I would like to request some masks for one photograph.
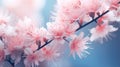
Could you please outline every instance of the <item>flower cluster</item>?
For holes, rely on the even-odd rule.
[[[99,40],[103,43],[103,39],[107,39],[111,33],[117,31],[118,29],[119,28],[112,26],[114,25],[110,25],[110,23],[115,21],[120,22],[120,1],[118,0],[57,0],[57,4],[55,10],[57,12],[54,12],[52,17],[52,21],[47,23],[47,28],[43,27],[39,27],[39,23],[36,18],[39,11],[39,2],[42,0],[10,0],[12,1],[7,0],[3,0],[2,2],[2,6],[0,9],[0,66],[4,65],[4,61],[8,61],[13,67],[23,60],[25,65],[25,67],[34,67],[39,66],[39,63],[45,61],[49,62],[58,59],[58,57],[60,57],[62,53],[65,49],[61,47],[63,47],[65,43],[65,42],[69,43],[70,53],[75,59],[75,54],[79,56],[81,58],[85,56],[85,55],[90,53],[86,50],[90,48],[88,45],[90,45],[88,44],[94,41]],[[81,28],[85,27],[89,24],[91,24],[92,23],[96,23],[96,27],[93,27],[90,31],[90,36],[88,36],[84,37],[84,32],[80,32],[79,36],[76,34]]]

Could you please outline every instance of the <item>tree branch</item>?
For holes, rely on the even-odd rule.
[[[68,43],[69,43],[69,40],[66,39],[66,37],[63,37],[64,40]]]
[[[76,28],[76,32],[90,24],[95,21],[95,22],[100,18],[109,12],[109,10],[106,11],[94,19],[93,19],[89,22],[83,25],[79,25],[81,26],[77,29]],[[45,43],[45,44],[39,47],[38,48],[38,49],[33,52],[35,52],[39,50],[47,45],[53,41],[53,39],[48,41]],[[64,37],[63,39],[68,42],[70,41],[67,41]]]
[[[89,22],[81,26],[77,29],[76,28],[76,32],[88,25],[94,22],[95,21],[96,21],[103,16],[109,12],[109,10],[106,11],[94,19],[93,19]]]
[[[35,52],[39,50],[47,45],[53,41],[55,39],[52,39],[48,41],[47,40],[45,44],[39,47],[38,48],[38,49],[33,52]]]

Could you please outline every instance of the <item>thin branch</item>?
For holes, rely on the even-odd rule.
[[[47,45],[53,41],[55,39],[52,39],[48,41],[43,45],[39,47],[38,48],[38,49],[33,52],[35,52],[39,50]]]
[[[64,40],[68,43],[69,43],[69,40],[66,39],[66,37],[63,37]]]
[[[76,30],[76,32],[88,25],[95,21],[96,21],[101,17],[108,13],[110,11],[108,10],[106,11],[94,19],[87,23],[83,25],[79,25],[81,26]],[[39,50],[47,45],[53,41],[53,39],[48,41],[45,43],[45,44],[39,47],[38,48],[38,49],[33,52],[35,52]],[[63,38],[66,42],[70,42],[64,38]],[[78,22],[78,21],[77,20],[77,22]]]
[[[74,21],[77,22],[79,26],[79,27],[83,24],[79,22],[79,20]]]
[[[36,41],[36,43],[38,46],[39,49],[41,46],[41,41],[39,40],[40,41]]]
[[[76,28],[76,32],[88,25],[99,19],[99,18],[103,16],[109,12],[109,10],[106,11],[94,19],[87,23],[81,26],[77,29]]]

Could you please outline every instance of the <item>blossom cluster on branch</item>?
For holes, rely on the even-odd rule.
[[[110,24],[110,23],[114,23],[114,21],[120,22],[120,1],[118,0],[57,0],[57,5],[55,5],[55,10],[53,13],[52,17],[52,21],[51,21],[46,24],[48,28],[42,27],[38,27],[39,23],[36,18],[38,13],[37,14],[39,7],[38,7],[40,0],[11,0],[11,2],[6,2],[9,0],[3,0],[3,4],[1,8],[0,9],[0,67],[3,67],[4,63],[4,61],[8,61],[13,67],[17,64],[23,60],[24,60],[24,63],[25,67],[34,67],[39,66],[39,63],[45,61],[53,61],[60,57],[65,49],[63,47],[65,46],[65,42],[67,42],[70,49],[70,53],[75,59],[75,55],[77,55],[81,58],[88,54],[89,54],[88,49],[90,48],[89,43],[90,43],[97,40],[103,43],[103,39],[108,39],[111,33],[116,31],[119,29]],[[84,31],[79,33],[79,36],[75,33],[80,31],[79,30],[92,23],[96,23],[96,27],[93,27],[90,31],[90,36],[85,36],[84,38]]]

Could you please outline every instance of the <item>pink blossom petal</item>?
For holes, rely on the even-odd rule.
[[[70,43],[70,47],[71,53],[75,59],[75,52],[81,59],[84,55],[84,53],[88,53],[87,54],[89,53],[86,51],[89,47],[85,44],[88,44],[89,38],[88,37],[84,38],[83,39],[84,34],[82,31],[82,34],[81,32],[79,36],[74,38]]]

